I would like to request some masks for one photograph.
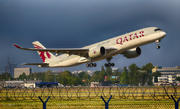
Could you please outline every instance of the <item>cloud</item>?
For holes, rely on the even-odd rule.
[[[36,52],[19,50],[11,45],[12,43],[16,43],[22,46],[29,47],[33,47],[32,42],[37,40],[41,42],[42,44],[48,48],[75,48],[82,47],[104,40],[136,30],[142,28],[151,26],[155,26],[160,28],[165,31],[167,35],[160,44],[162,49],[156,50],[156,45],[155,43],[147,45],[142,47],[142,55],[137,58],[129,60],[120,55],[114,57],[112,61],[116,63],[116,67],[120,67],[127,66],[133,63],[136,63],[140,66],[150,62],[155,65],[170,66],[174,66],[178,65],[179,59],[179,53],[178,48],[180,47],[179,40],[179,30],[180,26],[179,22],[180,16],[179,12],[180,8],[179,5],[179,1],[133,1],[121,1],[111,0],[113,1],[105,0],[101,1],[91,0],[82,1],[78,0],[74,1],[66,1],[46,0],[42,1],[0,1],[0,39],[0,47],[1,51],[3,51],[0,55],[1,65],[0,70],[4,70],[4,67],[9,53],[11,60],[19,64],[26,62],[42,62]],[[104,61],[97,62],[98,66],[93,70],[98,70],[107,61],[103,60]],[[85,65],[75,67],[71,68],[66,68],[71,70],[86,69]],[[34,71],[39,71],[39,69],[35,67]]]

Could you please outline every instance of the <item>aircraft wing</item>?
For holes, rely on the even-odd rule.
[[[87,57],[87,52],[88,54],[89,50],[88,48],[70,48],[56,49],[52,48],[48,49],[47,47],[47,49],[43,49],[29,48],[24,48],[19,46],[15,44],[13,44],[14,46],[20,49],[26,50],[37,51],[45,51],[49,52],[56,53],[56,55],[58,55],[62,53],[68,54],[71,55],[78,55],[83,57]],[[105,48],[107,53],[113,51],[113,50],[117,50],[118,49],[114,48],[110,47],[112,48]]]
[[[106,50],[106,54],[115,50],[117,50],[117,49],[113,47],[108,47],[110,48],[105,48]]]
[[[71,55],[78,55],[82,56],[88,52],[90,50],[86,48],[70,48],[56,49],[50,48],[52,49],[43,49],[29,48],[24,48],[19,46],[15,44],[13,44],[14,46],[20,49],[26,50],[37,51],[46,51],[54,53],[56,53],[56,55],[58,55],[62,53],[68,54]]]

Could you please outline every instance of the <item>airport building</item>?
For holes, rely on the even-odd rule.
[[[158,82],[165,82],[165,81],[169,83],[175,83],[175,81],[176,83],[175,78],[180,76],[180,66],[172,67],[166,67],[156,66],[152,69],[152,73],[158,72],[157,71],[161,73],[161,77],[158,77]]]
[[[14,78],[18,78],[21,74],[25,73],[26,75],[26,76],[32,73],[32,72],[31,68],[14,68]]]
[[[39,82],[43,82],[40,80],[26,80],[22,81],[15,80],[11,81],[0,81],[0,87],[14,88],[21,88],[19,87],[26,88],[35,88],[36,86],[36,84],[34,83]]]

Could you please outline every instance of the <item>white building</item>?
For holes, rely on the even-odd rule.
[[[152,73],[157,72],[157,71],[161,73],[161,77],[163,77],[167,78],[167,82],[172,83],[176,82],[175,81],[175,78],[178,76],[180,76],[180,66],[172,67],[166,67],[156,66],[152,69]],[[159,80],[158,81],[159,83]]]
[[[180,74],[176,74],[176,77],[180,77]]]
[[[166,77],[158,77],[158,82],[166,82],[167,83],[168,82],[168,78]]]
[[[35,87],[35,82],[42,82],[42,80],[24,80],[24,87],[29,88],[35,88],[36,86]]]
[[[23,86],[24,82],[22,81],[5,81],[4,83],[4,87],[18,87]]]
[[[43,82],[40,80],[26,80],[22,81],[14,80],[12,81],[0,81],[1,85],[1,87],[15,87],[13,88],[18,87],[22,87],[31,88],[35,88],[35,82]]]
[[[26,75],[26,76],[30,74],[31,74],[31,68],[26,68],[28,67],[24,68],[14,68],[14,78],[18,78],[21,74],[25,73]]]

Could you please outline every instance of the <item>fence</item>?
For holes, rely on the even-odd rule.
[[[108,99],[112,94],[111,102],[110,100],[109,107],[112,108],[163,108],[170,109],[170,108],[174,109],[175,105],[174,106],[174,102],[171,98],[171,94],[177,100],[180,96],[180,87],[178,86],[157,86],[145,87],[135,86],[127,87],[121,86],[123,87],[115,87],[117,86],[110,87],[107,86],[103,87],[68,87],[46,88],[1,88],[0,91],[0,108],[24,108],[28,107],[35,108],[42,108],[42,104],[39,99],[40,96],[45,101],[50,95],[50,98],[47,104],[47,108],[104,108],[104,103],[101,98],[101,95],[104,99]]]

